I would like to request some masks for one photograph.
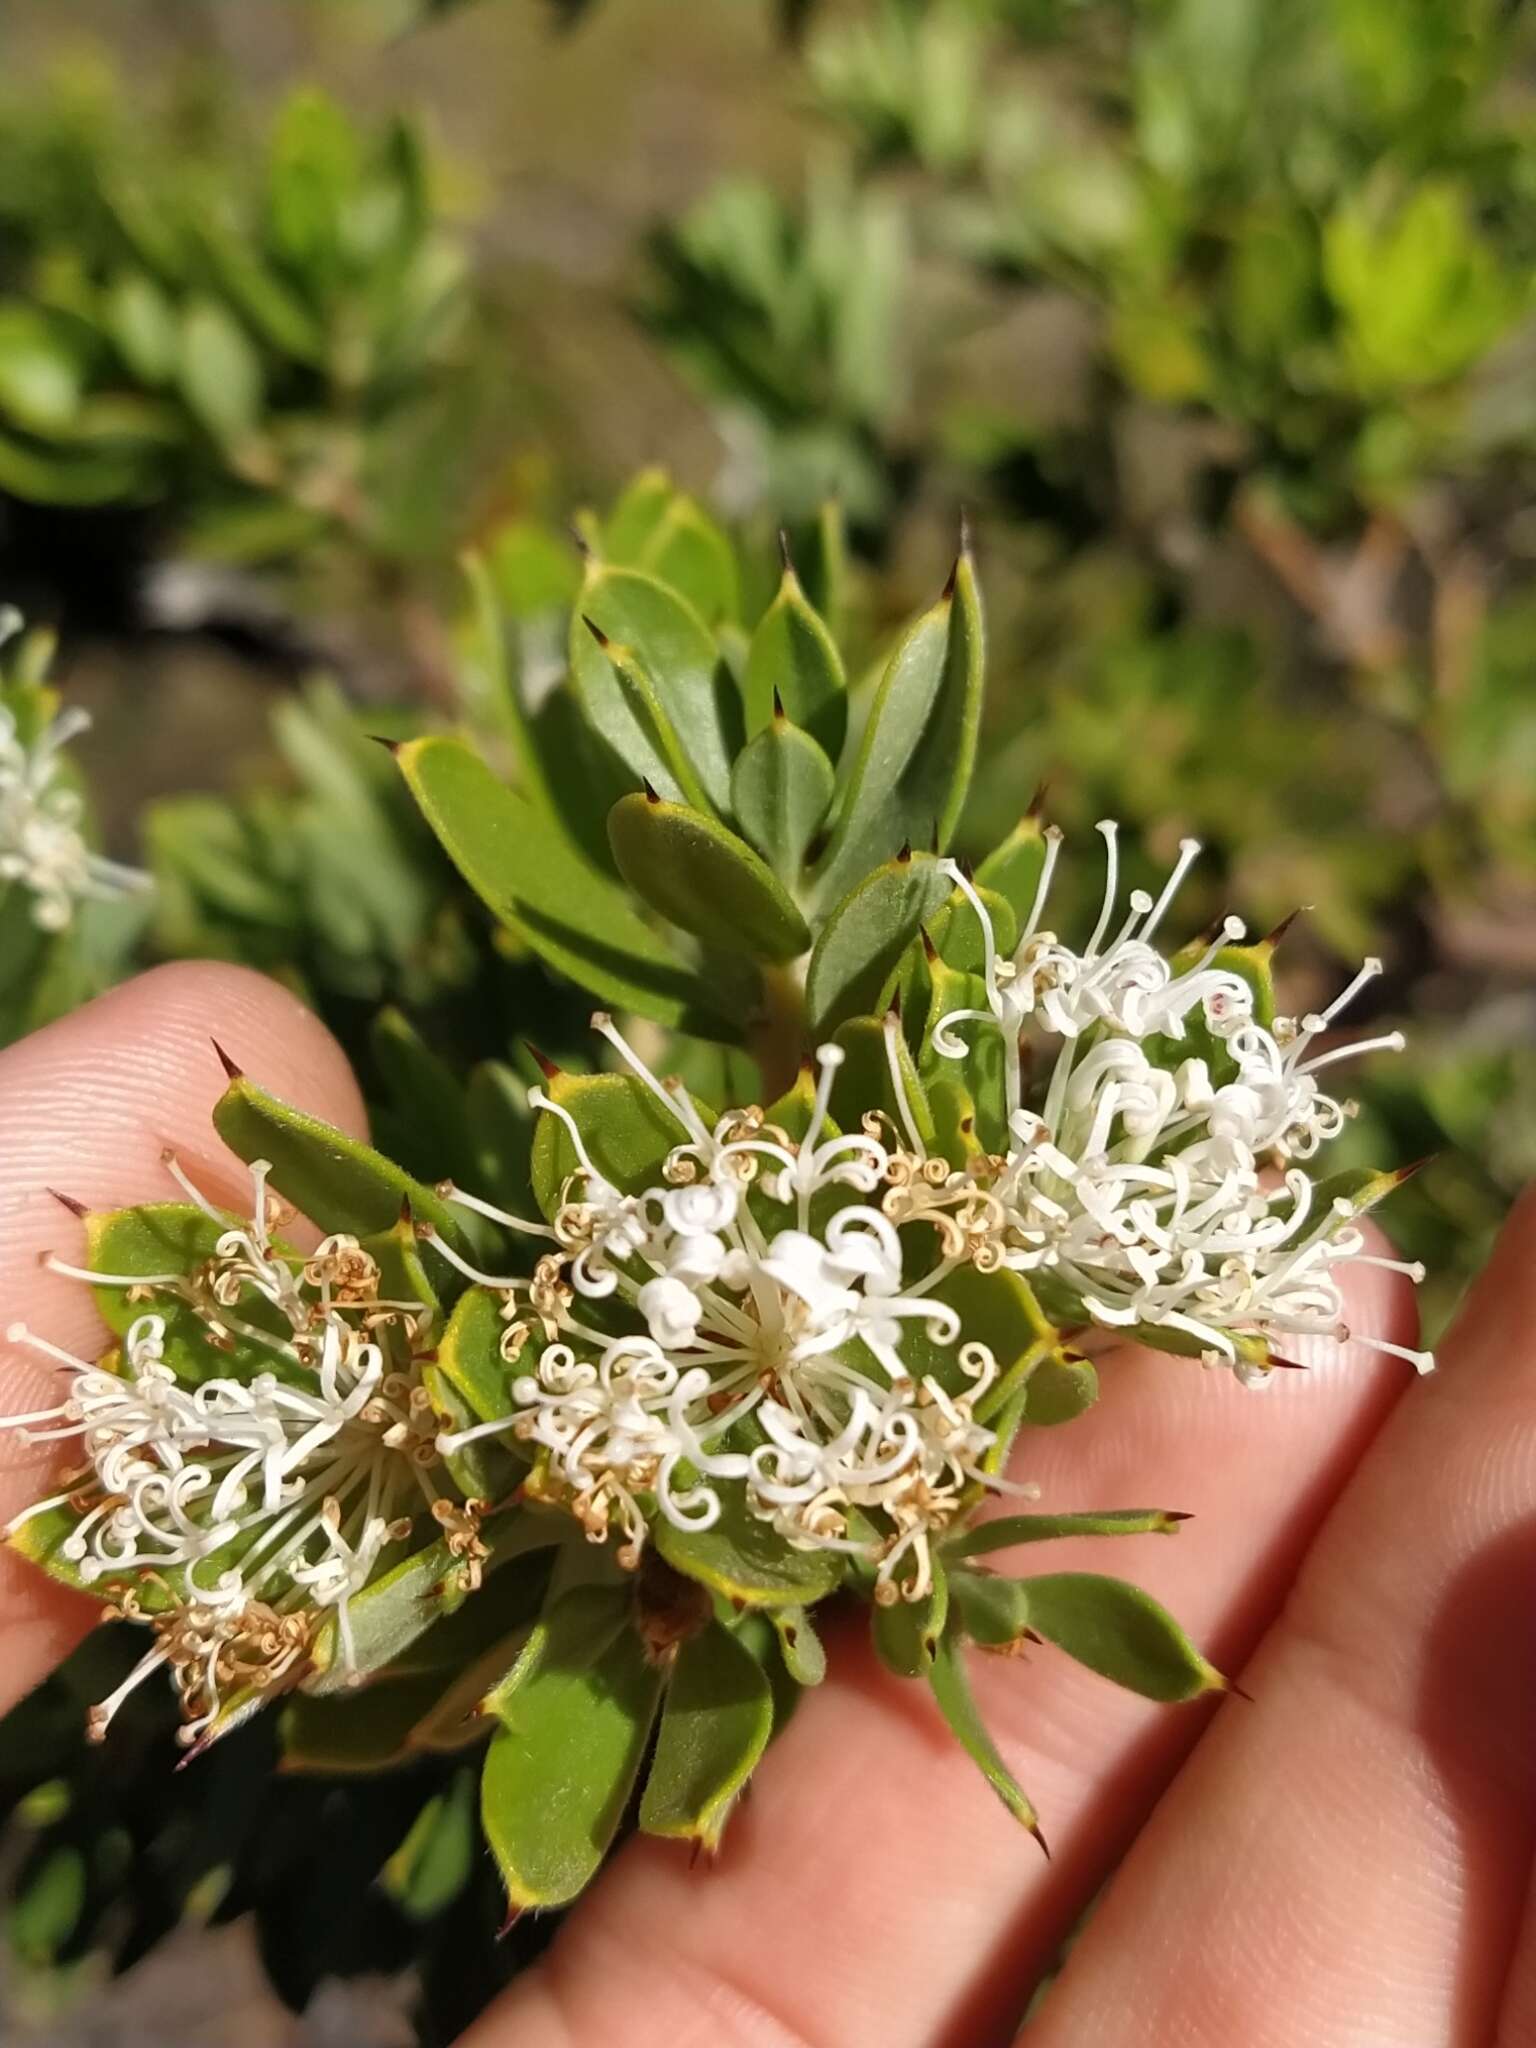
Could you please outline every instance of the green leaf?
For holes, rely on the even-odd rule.
[[[1040,1360],[1030,1374],[1025,1387],[1024,1420],[1032,1426],[1052,1426],[1075,1419],[1093,1405],[1098,1395],[1098,1376],[1091,1361],[1075,1354],[1059,1351]]]
[[[677,492],[668,473],[660,467],[649,467],[637,473],[623,491],[600,530],[599,545],[604,560],[619,566],[641,567],[643,553]]]
[[[586,623],[604,658],[610,663],[626,703],[644,734],[666,763],[684,803],[712,817],[718,814],[695,770],[686,745],[676,729],[648,672],[630,647],[611,641],[590,619]]]
[[[934,1561],[932,1591],[920,1600],[899,1599],[890,1604],[876,1604],[873,1609],[873,1639],[879,1659],[895,1674],[906,1677],[925,1676],[932,1668],[946,1626],[950,1603],[949,1583],[943,1567]]]
[[[636,1077],[628,1074],[577,1075],[558,1070],[545,1083],[550,1098],[574,1120],[594,1167],[622,1193],[637,1194],[658,1182],[666,1156],[687,1138],[687,1130]],[[533,1192],[546,1219],[551,1221],[559,1205],[562,1186],[579,1165],[572,1138],[561,1119],[544,1110],[535,1128],[531,1165]],[[713,1126],[715,1114],[696,1104],[706,1124]]]
[[[60,325],[40,308],[22,301],[0,302],[0,405],[18,426],[44,435],[65,428],[74,416],[82,394],[82,368]]]
[[[459,1299],[437,1346],[436,1372],[454,1388],[478,1421],[491,1422],[509,1414],[508,1372],[499,1346],[505,1328],[502,1296],[479,1286],[468,1289]]]
[[[446,1428],[455,1430],[511,1417],[510,1376],[499,1346],[506,1326],[502,1314],[502,1297],[477,1285],[461,1295],[439,1341],[435,1360],[421,1367],[423,1384]],[[509,1426],[506,1442],[488,1439],[465,1446],[445,1458],[451,1474],[467,1496],[495,1500],[509,1491],[516,1468],[509,1461],[515,1455]]]
[[[926,927],[930,940],[948,967],[964,974],[983,975],[986,962],[986,936],[973,906],[958,887],[928,922]],[[1009,900],[994,890],[978,886],[977,892],[984,908],[997,954],[1011,955],[1017,942],[1017,921]]]
[[[192,301],[181,316],[179,383],[190,410],[217,441],[233,447],[248,439],[260,424],[264,400],[262,358],[240,324],[215,300],[203,299]]]
[[[619,869],[632,888],[660,914],[716,949],[772,962],[790,961],[809,948],[812,936],[795,903],[762,860],[744,841],[700,812],[647,795],[622,797],[609,814],[609,838]]]
[[[936,1135],[931,1109],[898,1020],[893,1015],[884,1020],[856,1017],[838,1027],[834,1041],[846,1056],[835,1077],[830,1104],[834,1118],[844,1130],[858,1131],[864,1114],[881,1111],[888,1117],[905,1145],[909,1121],[915,1127],[924,1151],[933,1145]]]
[[[402,1680],[379,1680],[359,1690],[348,1689],[325,1695],[297,1692],[284,1702],[279,1715],[280,1767],[283,1772],[371,1776],[409,1761],[413,1753],[412,1731],[435,1703],[444,1686],[441,1673],[423,1671]]]
[[[469,550],[460,559],[470,598],[470,660],[465,664],[474,682],[465,684],[465,697],[478,702],[485,715],[504,726],[515,756],[520,787],[541,811],[554,818],[555,808],[509,654],[508,627],[502,611],[502,589],[483,555]]]
[[[725,533],[694,499],[682,492],[673,492],[632,563],[683,595],[710,627],[737,619],[740,607],[739,584],[735,554]],[[610,560],[622,559],[610,549]]]
[[[1042,1842],[1035,1809],[1003,1761],[978,1712],[965,1668],[958,1617],[954,1617],[939,1643],[926,1677],[946,1722],[1013,1816]]]
[[[780,880],[789,886],[799,876],[809,844],[827,815],[835,789],[834,769],[815,739],[785,718],[774,717],[748,743],[734,764],[731,785],[731,807],[746,837],[756,846]]]
[[[44,454],[8,435],[0,435],[0,488],[22,499],[40,503],[79,506],[106,504],[122,498],[131,502],[153,495],[160,469],[149,461],[143,449],[73,451]]]
[[[793,568],[786,564],[778,593],[757,626],[750,643],[744,685],[747,727],[755,735],[769,729],[780,708],[790,721],[809,735],[834,765],[840,757],[847,729],[848,708],[846,680],[842,662],[830,632],[808,601]]]
[[[959,1034],[970,1049],[961,1061],[937,1053],[931,1041],[939,1019],[957,1010],[987,1011],[989,993],[979,975],[960,972],[936,953],[925,961],[928,986],[928,1007],[919,1066],[930,1086],[945,1076],[962,1080],[974,1108],[975,1135],[983,1152],[1005,1152],[1011,1143],[1006,1120],[1005,1049],[1001,1032],[989,1023],[970,1023],[959,1027]]]
[[[655,1836],[699,1840],[712,1852],[717,1848],[731,1809],[767,1746],[774,1720],[773,1693],[760,1663],[731,1632],[716,1621],[680,1645],[667,1689],[654,1756],[640,1807],[639,1820],[642,1830]]]
[[[963,1568],[950,1574],[950,1593],[958,1624],[967,1638],[983,1648],[1005,1650],[1022,1641],[1028,1624],[1027,1588],[1021,1581],[994,1574],[984,1568],[978,1570]]]
[[[410,1157],[401,1152],[399,1159],[433,1181],[449,1177],[467,1183],[475,1167],[474,1135],[462,1083],[448,1062],[435,1053],[401,1011],[392,1004],[377,1012],[368,1029],[369,1049],[383,1081],[402,1136],[408,1135]]]
[[[976,871],[975,879],[979,889],[995,892],[1009,904],[1021,928],[1026,923],[1033,909],[1047,850],[1045,831],[1036,815],[1030,813],[1025,816],[1003,842],[984,859]]]
[[[869,716],[836,830],[818,871],[820,900],[834,902],[903,844],[944,850],[958,822],[974,764],[983,679],[983,624],[970,554],[962,552],[944,597],[908,629],[891,657]]]
[[[768,1609],[768,1618],[776,1634],[784,1666],[798,1685],[808,1687],[819,1685],[825,1679],[827,1667],[826,1652],[810,1616],[803,1608],[779,1606]]]
[[[213,1349],[205,1321],[192,1307],[169,1294],[157,1294],[152,1302],[132,1301],[124,1287],[101,1285],[93,1290],[102,1318],[116,1335],[123,1337],[134,1322],[151,1310],[165,1321],[165,1361],[182,1384],[194,1386],[209,1378],[244,1377],[258,1372],[294,1370],[288,1346],[291,1327],[278,1309],[248,1291],[241,1300],[239,1321],[272,1334],[270,1347],[244,1331],[234,1333],[230,1351]],[[188,1274],[212,1256],[217,1239],[239,1219],[215,1220],[189,1204],[165,1203],[94,1214],[86,1219],[86,1266],[95,1273],[145,1279]]]
[[[113,342],[136,378],[151,386],[165,384],[174,376],[178,360],[179,340],[175,310],[161,287],[144,272],[128,271],[117,278],[104,294],[103,319]]]
[[[575,687],[591,723],[635,775],[674,800],[685,795],[669,762],[641,724],[610,661],[591,635],[588,620],[611,642],[630,650],[654,688],[658,702],[683,746],[709,802],[722,814],[729,806],[730,764],[741,738],[741,708],[734,684],[723,668],[715,641],[694,608],[674,590],[640,571],[611,567],[590,561],[571,629],[570,658]]]
[[[475,1191],[510,1213],[532,1217],[535,1205],[528,1171],[535,1117],[527,1105],[527,1086],[511,1068],[500,1061],[484,1061],[470,1073],[466,1099],[475,1152],[473,1184]]]
[[[471,1881],[481,1851],[476,1819],[473,1773],[463,1769],[456,1774],[447,1792],[427,1801],[400,1846],[380,1873],[380,1885],[409,1919],[420,1924],[437,1918],[462,1896]]]
[[[481,1796],[482,1822],[513,1908],[558,1906],[577,1896],[592,1876],[616,1833],[642,1760],[661,1690],[662,1672],[650,1663],[630,1617],[630,1589],[590,1587],[568,1593],[540,1620],[508,1678],[487,1697],[486,1708],[501,1720],[485,1760]]]
[[[814,1031],[825,1032],[852,1016],[873,1010],[887,979],[924,920],[945,900],[951,887],[938,862],[930,856],[914,853],[888,861],[863,879],[833,910],[816,941],[807,972],[806,1001]]]
[[[932,1288],[934,1298],[953,1309],[959,1317],[965,1340],[984,1344],[996,1361],[1000,1375],[979,1406],[982,1417],[1004,1405],[1013,1387],[1030,1384],[1058,1336],[1042,1312],[1027,1279],[1007,1269],[985,1270],[966,1260]],[[955,1345],[941,1345],[928,1338],[921,1325],[913,1325],[903,1343],[903,1353],[917,1377],[932,1372],[950,1392],[962,1392],[968,1383],[958,1365]]]
[[[303,300],[289,288],[246,233],[208,207],[203,208],[192,222],[194,234],[224,294],[258,336],[272,348],[314,368],[324,371],[329,343],[325,329]]]
[[[363,1676],[397,1665],[428,1630],[457,1614],[471,1597],[462,1562],[443,1537],[403,1557],[349,1602],[356,1669]],[[488,1574],[526,1553],[558,1546],[566,1536],[561,1517],[519,1511],[486,1520],[481,1533],[491,1552],[484,1568]],[[317,1637],[312,1654],[312,1671],[303,1684],[305,1692],[322,1697],[349,1691],[354,1681],[345,1665],[336,1658],[336,1626],[329,1620]]]
[[[738,1036],[738,1026],[724,1016],[719,997],[634,910],[625,891],[589,864],[551,821],[503,783],[472,750],[455,740],[434,737],[406,743],[396,757],[424,816],[467,881],[497,916],[514,925],[553,966],[614,1005],[708,1037]]]
[[[456,1611],[468,1596],[461,1565],[443,1537],[402,1558],[348,1602],[356,1671],[364,1676],[394,1662],[412,1643],[441,1618]],[[305,1691],[320,1697],[349,1690],[354,1682],[351,1672],[336,1656],[335,1623],[328,1623],[315,1642],[311,1675],[305,1680]]]
[[[76,1932],[89,1897],[90,1879],[84,1853],[76,1844],[65,1842],[50,1850],[37,1865],[27,1865],[15,1879],[7,1914],[7,1944],[23,1965],[35,1970],[57,1967],[57,1958]]]
[[[109,1576],[87,1583],[80,1578],[76,1562],[64,1555],[62,1547],[78,1527],[80,1517],[67,1503],[31,1513],[4,1538],[4,1549],[24,1558],[57,1582],[101,1602],[113,1600],[125,1581]],[[175,1602],[175,1585],[169,1576],[162,1583],[154,1579],[139,1579],[135,1587],[142,1612],[151,1615],[168,1610]]]
[[[268,1094],[243,1074],[234,1078],[214,1109],[214,1125],[225,1142],[245,1161],[270,1160],[273,1185],[321,1230],[371,1236],[393,1229],[407,1203],[417,1223],[428,1223],[463,1254],[471,1250],[476,1238],[463,1213],[367,1145]]]
[[[1184,1516],[1166,1511],[1123,1510],[1098,1513],[1026,1514],[1001,1517],[965,1531],[943,1544],[944,1554],[952,1559],[976,1556],[1021,1544],[1077,1536],[1110,1536],[1149,1533],[1174,1534]]]
[[[1095,1672],[1147,1698],[1166,1702],[1183,1701],[1226,1686],[1226,1680],[1192,1645],[1172,1617],[1142,1589],[1112,1578],[1082,1572],[1033,1577],[1025,1581],[1031,1629]]]
[[[702,1583],[726,1599],[750,1607],[808,1607],[835,1589],[843,1577],[844,1561],[837,1553],[795,1550],[747,1508],[744,1488],[739,1484],[723,1484],[715,1487],[722,1507],[719,1517],[710,1528],[680,1528],[663,1516],[657,1519],[652,1534],[658,1553],[679,1572]],[[717,1449],[749,1449],[762,1440],[749,1418],[720,1438]],[[675,1485],[680,1492],[691,1482],[691,1467],[679,1465]]]

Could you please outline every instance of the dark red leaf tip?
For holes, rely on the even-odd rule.
[[[775,686],[773,692],[773,715],[776,720],[783,720],[786,715],[780,690]]]
[[[1396,1169],[1391,1177],[1396,1185],[1402,1185],[1435,1163],[1441,1155],[1437,1153],[1431,1153]]]
[[[898,863],[904,865],[910,863],[913,851],[910,841],[904,840],[895,858]]]
[[[374,743],[383,748],[393,756],[398,755],[403,743],[387,736],[371,732],[367,737]]]
[[[611,644],[609,637],[596,623],[589,615],[582,614],[583,623],[586,627],[600,648],[606,652]]]
[[[69,1196],[49,1186],[46,1191],[54,1200],[79,1219],[85,1219],[89,1213],[88,1207]]]
[[[1309,906],[1298,906],[1279,922],[1259,943],[1266,948],[1273,948],[1278,946]]]
[[[1042,815],[1050,787],[1049,779],[1042,779],[1036,787],[1025,813],[1026,820],[1036,820]]]
[[[231,1057],[218,1041],[215,1039],[210,1041],[227,1079],[231,1082],[243,1079],[243,1071]]]
[[[527,1052],[537,1065],[546,1079],[552,1080],[558,1077],[562,1071],[556,1062],[550,1059],[531,1041],[525,1039],[523,1043]]]
[[[649,804],[654,805],[660,805],[663,799],[652,783],[647,778],[643,778],[644,793]]]

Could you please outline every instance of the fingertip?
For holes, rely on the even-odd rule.
[[[211,1199],[238,1204],[245,1192],[246,1170],[220,1143],[210,1118],[227,1081],[211,1042],[216,1037],[248,1074],[286,1100],[350,1132],[366,1133],[364,1105],[343,1051],[323,1024],[290,991],[251,970],[217,963],[178,963],[155,968],[0,1053],[0,1329],[23,1319],[53,1341],[77,1351],[96,1342],[100,1326],[87,1290],[37,1263],[49,1251],[78,1258],[81,1227],[57,1205],[60,1194],[72,1208],[104,1209],[177,1196],[162,1159],[172,1146]],[[48,1384],[51,1369],[23,1349],[0,1341],[6,1396],[0,1411],[25,1409],[29,1394]],[[0,1468],[0,1496],[9,1491]]]
[[[101,1041],[110,1033],[128,1053],[152,1060],[156,1073],[170,1075],[190,1106],[210,1110],[228,1084],[230,1064],[266,1090],[355,1136],[367,1136],[366,1108],[346,1055],[326,1026],[290,989],[253,969],[219,962],[176,962],[153,968],[65,1021],[79,1024],[88,1037]]]
[[[0,1623],[4,1629],[5,1656],[0,1661],[0,1714],[4,1714],[74,1649],[103,1617],[99,1603],[48,1578],[22,1558],[0,1546]]]

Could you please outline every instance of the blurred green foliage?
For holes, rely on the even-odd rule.
[[[93,66],[73,67],[42,100],[12,89],[0,99],[0,488],[25,502],[78,507],[137,507],[167,526],[173,547],[234,562],[306,565],[336,548],[374,568],[443,550],[460,515],[454,492],[478,398],[469,367],[474,301],[461,240],[444,219],[421,126],[406,116],[365,124],[317,87],[300,86],[286,99],[254,152],[226,95],[185,94],[154,118]]]

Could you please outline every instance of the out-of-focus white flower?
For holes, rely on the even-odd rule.
[[[22,742],[14,713],[0,704],[0,883],[17,883],[33,896],[32,917],[38,928],[55,933],[68,927],[80,900],[113,898],[148,887],[148,876],[91,852],[81,829],[81,798],[62,778],[62,753],[67,744],[90,726],[87,713],[75,708],[60,713],[29,747]]]

